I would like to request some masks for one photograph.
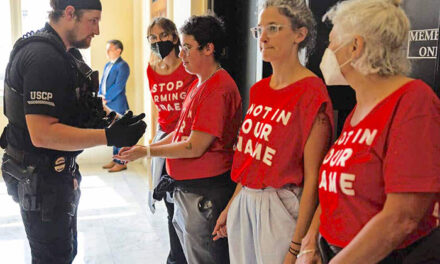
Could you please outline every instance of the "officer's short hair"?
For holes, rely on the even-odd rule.
[[[121,41],[119,40],[114,39],[112,40],[107,41],[108,44],[110,44],[114,45],[117,49],[121,49],[121,55],[123,50],[123,45]]]
[[[49,17],[50,21],[56,22],[60,21],[58,20],[63,16],[64,8],[63,11],[60,7],[60,0],[50,0],[50,5],[52,9],[49,13]],[[74,12],[77,18],[79,21],[84,13],[84,10],[82,9],[75,9],[75,12]]]
[[[180,33],[193,36],[195,40],[199,43],[201,49],[205,47],[209,43],[213,43],[214,47],[214,57],[217,62],[224,57],[225,53],[226,45],[226,33],[225,29],[224,22],[214,14],[208,14],[210,15],[196,16],[191,16],[184,24],[180,29]]]

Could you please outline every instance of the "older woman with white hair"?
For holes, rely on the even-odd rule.
[[[422,81],[406,77],[409,67],[403,47],[406,42],[410,25],[407,16],[401,8],[399,0],[347,0],[336,5],[324,16],[332,21],[334,26],[330,34],[330,43],[322,59],[321,68],[327,85],[339,85],[348,84],[355,90],[357,104],[346,120],[343,131],[326,156],[320,169],[319,190],[320,207],[316,211],[311,227],[303,240],[297,263],[321,263],[319,251],[324,263],[440,263],[439,249],[440,235],[438,226],[436,198],[440,191],[440,101],[429,86]]]

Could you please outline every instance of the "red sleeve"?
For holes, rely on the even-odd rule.
[[[317,83],[313,83],[312,86],[306,88],[306,91],[300,105],[302,113],[303,114],[299,115],[301,118],[302,135],[304,135],[302,143],[304,147],[307,140],[309,136],[315,119],[322,105],[326,104],[324,111],[328,116],[330,120],[333,132],[333,109],[329,98],[326,92],[326,88],[321,81],[321,84]]]
[[[222,138],[225,122],[228,118],[229,114],[233,108],[232,103],[230,99],[230,95],[226,92],[227,88],[223,87],[218,87],[218,89],[213,89],[210,93],[204,94],[202,99],[199,104],[197,108],[191,130],[195,130],[205,132],[210,134],[220,139]]]
[[[401,192],[440,192],[440,107],[438,99],[436,99],[434,93],[430,99],[423,96],[417,98],[411,97],[412,100],[406,100],[406,102],[401,102],[400,113],[396,113],[395,123],[397,120],[397,125],[391,127],[388,137],[388,143],[386,156],[384,160],[384,171],[385,189],[386,193]],[[400,119],[407,119],[403,122],[399,122]],[[408,104],[408,108],[403,106]]]

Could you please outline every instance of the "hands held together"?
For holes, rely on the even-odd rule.
[[[133,161],[142,157],[147,156],[147,152],[145,146],[140,145],[136,145],[136,146],[129,147],[125,147],[121,148],[118,154],[113,156],[113,158],[123,161],[129,162],[127,161]]]
[[[225,208],[219,216],[218,218],[212,234],[214,236],[213,239],[215,241],[221,238],[226,238],[227,236],[227,229],[226,225],[228,210],[228,208]]]

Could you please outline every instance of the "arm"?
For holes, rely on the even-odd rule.
[[[129,67],[126,63],[122,63],[122,64],[119,69],[119,71],[117,75],[115,83],[109,87],[106,88],[107,91],[106,95],[106,99],[107,103],[108,103],[114,100],[125,90],[125,86],[129,76],[130,72]],[[111,93],[107,92],[111,91]]]
[[[53,117],[41,115],[30,114],[25,116],[32,143],[35,147],[46,148],[65,151],[71,151],[82,150],[82,149],[100,145],[106,145],[107,143],[106,135],[104,129],[83,129],[70,126],[59,123],[59,120]]]
[[[216,222],[216,226],[214,228],[212,235],[215,235],[213,239],[215,241],[221,238],[227,237],[227,233],[226,226],[227,216],[230,206],[235,198],[238,194],[241,191],[242,187],[241,183],[237,183],[236,188],[233,194],[224,210],[221,213],[218,218]]]
[[[306,234],[301,242],[301,248],[300,252],[304,252],[307,250],[313,250],[315,251],[302,255],[297,259],[296,264],[318,264],[322,263],[320,254],[318,246],[319,231],[321,208],[319,204],[313,217],[313,219]]]
[[[317,245],[319,234],[319,230],[321,211],[321,207],[319,204],[318,206],[313,217],[312,221],[306,234],[302,240],[302,249],[305,250],[310,249],[314,249],[318,250],[318,245]]]
[[[318,188],[319,170],[320,166],[329,146],[331,134],[331,127],[329,117],[323,112],[319,112],[315,119],[309,136],[305,145],[304,154],[304,186],[302,196],[300,200],[299,213],[297,222],[292,240],[294,242],[290,246],[294,249],[299,251],[301,246],[300,244],[308,229],[315,213],[318,202]],[[286,258],[289,258],[289,255],[295,258],[293,255],[288,252]],[[293,259],[289,262],[294,262]]]
[[[203,155],[215,139],[213,135],[200,131],[192,130],[190,135],[188,139],[180,142],[170,143],[166,144],[160,141],[160,145],[155,145],[157,144],[150,145],[150,156],[153,157],[178,158],[197,158]],[[137,147],[121,149],[120,153],[114,157],[124,161],[132,161],[137,159],[143,157],[147,156],[147,148],[144,146],[135,146]],[[164,140],[171,140],[172,136],[168,135]]]
[[[190,135],[188,139],[185,141],[156,146],[150,146],[150,152],[152,157],[157,156],[169,158],[198,158],[202,156],[216,138],[212,135],[204,132],[193,130]]]
[[[102,97],[103,97],[103,101],[104,100],[104,96],[102,90],[102,86],[104,81],[104,77],[103,79],[104,76],[101,76],[101,79],[99,83],[99,88],[98,95]],[[105,72],[107,67],[108,67],[108,63],[106,63],[103,70],[103,74]]]
[[[170,144],[172,141],[173,136],[174,138],[175,132],[176,131],[174,131],[170,133],[163,138],[159,141],[155,143],[151,144],[150,143],[150,147],[160,146],[163,145]]]
[[[349,244],[337,255],[332,259],[331,264],[344,263],[377,263],[399,246],[409,234],[416,230],[419,222],[424,216],[431,205],[434,198],[435,194],[431,193],[391,193],[387,195],[384,207],[381,212],[376,215],[369,221]]]

